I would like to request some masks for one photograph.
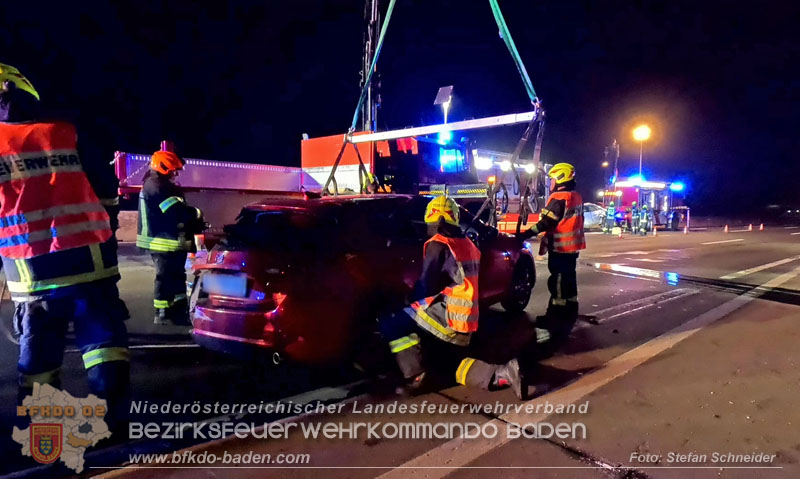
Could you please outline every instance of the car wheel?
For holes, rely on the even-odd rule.
[[[523,311],[529,302],[531,294],[535,284],[535,270],[532,261],[523,257],[516,265],[513,272],[511,285],[505,299],[501,301],[501,304],[506,311],[511,312],[519,312]]]

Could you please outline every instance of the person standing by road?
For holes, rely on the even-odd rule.
[[[615,217],[616,213],[614,201],[610,201],[607,208],[605,217],[603,223],[603,234],[611,234],[613,229],[616,224],[616,219]]]
[[[184,165],[184,161],[171,151],[157,151],[151,157],[150,170],[146,173],[139,197],[136,245],[150,251],[156,270],[154,289],[155,324],[161,325],[170,322],[177,325],[190,325],[186,289],[185,265],[188,253],[192,247],[192,236],[204,229],[204,222],[201,210],[188,205],[180,187],[173,181]]]
[[[551,168],[549,172],[551,194],[546,205],[541,212],[539,221],[529,229],[517,235],[525,240],[544,232],[543,242],[540,248],[540,255],[547,251],[549,276],[548,283],[550,297],[546,315],[537,318],[537,326],[550,332],[549,348],[557,348],[566,340],[578,316],[578,294],[576,268],[579,252],[586,247],[584,231],[583,200],[580,194],[575,191],[575,168],[569,163],[558,163]],[[609,211],[613,211],[613,202],[609,207]]]
[[[125,322],[129,315],[117,287],[119,275],[115,232],[118,226],[118,181],[110,165],[96,157],[79,157],[76,130],[72,123],[39,120],[39,93],[16,68],[0,63],[0,231],[0,253],[8,287],[15,305],[14,328],[19,340],[18,381],[20,400],[31,393],[35,383],[60,387],[60,374],[69,322],[74,326],[76,344],[80,348],[91,392],[107,400],[106,421],[111,429],[124,428],[129,391],[129,355]]]

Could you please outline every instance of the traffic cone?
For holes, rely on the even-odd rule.
[[[622,229],[620,227],[618,238],[622,239],[623,237]]]
[[[724,227],[724,233],[729,233],[729,226],[726,224]]]
[[[684,235],[688,234],[688,226],[685,226],[683,230],[683,234],[686,234]]]
[[[764,231],[764,224],[762,224],[764,223],[760,224],[759,231]]]
[[[751,224],[749,224],[748,229],[748,231],[753,231],[753,225]]]

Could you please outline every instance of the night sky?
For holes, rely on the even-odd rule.
[[[692,211],[718,213],[761,209],[769,203],[800,204],[799,127],[800,8],[796,2],[636,1],[504,1],[500,3],[515,41],[548,115],[543,157],[547,162],[570,161],[578,167],[580,189],[592,197],[601,183],[603,147],[617,137],[621,143],[620,174],[632,174],[638,166],[638,147],[629,130],[641,120],[650,124],[655,135],[645,146],[645,177],[688,182]],[[345,132],[357,101],[363,27],[363,1],[230,1],[201,6],[199,2],[181,0],[166,2],[1,2],[0,61],[20,68],[38,88],[49,115],[77,122],[81,144],[88,152],[112,159],[114,150],[149,152],[157,148],[160,138],[174,139],[181,154],[189,157],[298,166],[301,133],[318,136]],[[530,108],[523,86],[501,39],[486,0],[398,0],[379,65],[383,102],[378,121],[381,129],[439,123],[442,111],[432,105],[438,86],[455,85],[451,120],[525,111]],[[486,146],[511,151],[524,126],[482,132],[477,138]]]

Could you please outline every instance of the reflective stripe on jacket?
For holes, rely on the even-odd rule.
[[[197,224],[202,216],[200,210],[187,205],[180,188],[166,177],[151,171],[146,178],[139,196],[137,228],[137,238],[136,242],[138,247],[158,252],[185,251],[190,250],[192,245],[191,236],[194,232],[191,227]]]
[[[14,124],[0,123],[0,256],[11,259],[28,259],[47,254],[102,243],[110,239],[112,235],[109,216],[90,184],[77,153],[77,137],[73,125],[63,122],[43,123],[32,122]]]
[[[565,209],[564,214],[554,230],[549,233],[553,251],[561,253],[576,253],[581,250],[586,248],[584,229],[583,201],[581,195],[574,191],[559,191],[551,194],[550,199],[565,201]]]
[[[443,340],[456,344],[465,345],[469,343],[469,333],[478,330],[479,306],[478,276],[480,265],[480,251],[468,238],[452,238],[437,234],[425,243],[424,252],[432,241],[445,244],[455,259],[458,266],[458,273],[452,285],[447,287],[439,294],[414,302],[407,311],[421,327]]]

